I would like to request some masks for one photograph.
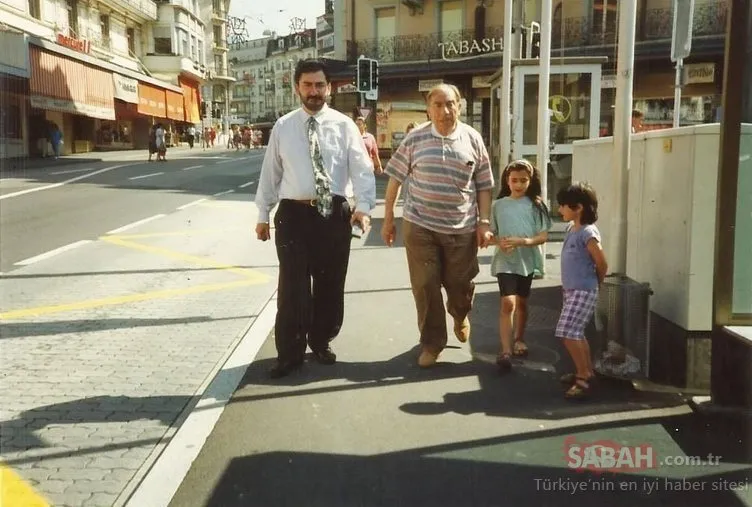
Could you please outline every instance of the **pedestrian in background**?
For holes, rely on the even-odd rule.
[[[473,280],[479,271],[477,255],[479,246],[487,246],[492,240],[490,213],[494,182],[487,151],[480,134],[470,126],[460,121],[461,97],[456,85],[442,84],[433,88],[427,95],[427,109],[431,123],[413,131],[396,150],[384,171],[390,177],[385,196],[385,216],[381,233],[383,241],[390,247],[395,240],[394,206],[402,184],[405,188],[402,229],[412,289],[416,306],[421,348],[418,364],[422,367],[431,367],[447,344],[446,311],[453,317],[455,335],[461,343],[470,338],[470,322],[468,316],[471,309],[475,286]],[[445,309],[441,287],[447,292],[447,304]]]
[[[575,365],[576,373],[564,375],[561,382],[571,385],[564,395],[570,399],[586,398],[589,394],[594,373],[589,344],[584,334],[585,328],[593,317],[597,301],[599,284],[603,282],[608,266],[602,247],[600,232],[595,224],[598,218],[597,210],[598,206],[596,193],[589,185],[582,183],[574,183],[558,192],[559,213],[565,221],[570,222],[562,247],[561,260],[561,276],[563,292],[563,306],[556,330],[556,336],[562,340]]]
[[[491,229],[495,236],[496,249],[491,266],[491,274],[497,278],[500,294],[499,328],[500,332],[500,351],[496,363],[503,374],[512,368],[511,357],[527,357],[528,351],[524,338],[528,312],[528,300],[536,266],[543,262],[539,246],[547,241],[548,233],[552,226],[548,210],[542,199],[540,172],[525,160],[516,160],[507,165],[501,176],[501,189],[492,206]]]
[[[50,135],[50,141],[52,146],[55,159],[58,159],[61,153],[61,149],[63,142],[63,134],[57,124],[53,123],[52,128]]]
[[[152,125],[149,130],[149,141],[148,145],[149,155],[148,161],[151,162],[153,155],[158,153],[156,133],[157,125]]]
[[[262,241],[270,240],[270,211],[279,203],[275,218],[275,242],[279,263],[277,313],[275,325],[275,342],[277,350],[277,362],[270,372],[272,378],[284,377],[303,365],[306,346],[310,347],[315,360],[323,364],[335,364],[336,358],[329,342],[338,335],[344,318],[344,290],[349,258],[352,227],[356,223],[366,232],[370,223],[370,213],[375,205],[375,182],[372,165],[356,126],[350,118],[329,107],[326,101],[331,92],[330,78],[324,63],[314,58],[298,61],[294,75],[295,89],[303,106],[277,120],[272,130],[262,166],[256,198],[259,215],[256,231],[257,238]],[[352,182],[356,204],[352,211],[345,194],[348,182]]]
[[[157,161],[166,161],[166,133],[164,128],[161,123],[157,123],[155,129],[155,136],[157,152]]]
[[[379,157],[379,154],[377,142],[375,138],[371,133],[367,132],[367,126],[365,118],[362,116],[356,117],[356,123],[360,132],[367,151],[372,161],[375,174],[379,175],[383,173],[382,163]]]

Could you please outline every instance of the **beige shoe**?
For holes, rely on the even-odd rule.
[[[435,365],[439,354],[435,353],[424,347],[418,359],[418,363],[419,367],[423,368],[427,368],[431,367]]]
[[[457,338],[461,343],[465,343],[469,340],[471,331],[471,327],[470,322],[468,317],[465,317],[465,319],[461,321],[455,319],[454,326],[454,333]]]

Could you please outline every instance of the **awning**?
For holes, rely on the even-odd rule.
[[[185,118],[184,107],[184,98],[183,94],[174,92],[166,89],[167,117],[170,119],[183,122]]]
[[[185,80],[181,78],[179,82],[183,92],[185,119],[186,122],[195,124],[199,124],[201,121],[199,112],[200,96],[197,84]]]
[[[30,102],[33,108],[52,110],[110,120],[115,120],[113,83],[111,73],[90,66],[68,58],[50,53],[34,46],[29,47],[30,64]]]
[[[139,101],[138,108],[138,112],[142,114],[163,118],[167,118],[166,107],[166,90],[139,81],[138,88]]]

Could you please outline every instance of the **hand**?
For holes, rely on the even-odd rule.
[[[370,227],[370,216],[360,211],[356,211],[352,214],[351,221],[351,225],[358,223],[362,230],[364,234],[367,233]]]
[[[478,247],[485,248],[491,244],[493,244],[494,239],[494,235],[490,228],[489,224],[479,224],[476,230],[477,235]]]
[[[380,167],[375,167],[374,172],[376,175],[380,175],[384,173],[383,167],[379,166]]]
[[[396,230],[393,218],[385,218],[382,226],[381,233],[381,237],[385,244],[390,247],[393,246],[395,240],[396,234]]]
[[[499,245],[501,249],[508,253],[512,251],[517,247],[525,245],[525,238],[515,237],[502,237]]]
[[[256,235],[258,240],[262,241],[266,241],[270,239],[270,227],[268,223],[258,223],[255,229]]]

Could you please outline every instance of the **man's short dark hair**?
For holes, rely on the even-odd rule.
[[[304,59],[297,62],[294,74],[295,83],[299,85],[300,78],[303,73],[313,73],[321,71],[323,72],[327,83],[330,83],[330,77],[326,65],[322,60],[316,59]]]
[[[597,196],[594,189],[588,184],[583,182],[575,182],[568,187],[562,188],[557,194],[557,200],[560,205],[574,208],[579,205],[583,207],[581,218],[581,224],[594,224],[598,219],[598,203]]]
[[[632,118],[642,118],[644,117],[644,113],[641,111],[637,109],[633,109],[631,114]]]

